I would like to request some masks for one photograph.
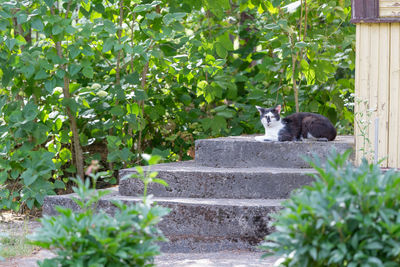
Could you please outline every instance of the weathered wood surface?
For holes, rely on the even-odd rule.
[[[400,1],[398,0],[379,0],[379,16],[382,17],[400,17]]]
[[[375,133],[378,132],[377,143],[378,150],[377,154],[382,167],[393,167],[400,168],[400,86],[400,23],[361,23],[357,24],[356,37],[357,41],[356,46],[356,66],[355,89],[355,111],[356,161],[360,162],[362,157],[366,156],[371,161],[374,159]],[[375,120],[379,119],[379,126],[377,132],[375,128]]]
[[[391,46],[390,53],[390,92],[389,90],[390,97],[389,120],[389,146],[388,165],[395,167],[400,167],[400,159],[398,154],[400,151],[399,147],[400,143],[399,144],[400,133],[399,128],[400,124],[399,107],[399,101],[400,93],[399,95],[400,83],[400,25],[396,24],[391,26],[390,39]]]

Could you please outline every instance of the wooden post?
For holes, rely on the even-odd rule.
[[[381,167],[400,168],[400,0],[352,0],[352,22],[356,24],[356,64],[355,87],[355,129],[356,151],[356,162],[360,163],[362,158],[365,157],[372,162],[376,154],[381,163]]]

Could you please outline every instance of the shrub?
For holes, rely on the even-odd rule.
[[[72,200],[80,207],[81,212],[77,213],[68,208],[56,207],[60,215],[51,217],[45,216],[41,219],[42,227],[30,237],[33,244],[46,248],[56,249],[57,257],[39,262],[39,266],[152,266],[154,256],[159,254],[159,247],[154,243],[158,241],[166,241],[161,232],[156,226],[163,216],[168,213],[168,209],[152,204],[151,198],[146,197],[140,202],[130,206],[116,201],[112,203],[118,208],[113,217],[102,211],[94,212],[101,197],[110,192],[106,190],[96,190],[90,187],[90,183],[88,179],[84,182],[78,179],[74,179],[78,186],[73,188],[78,197]],[[94,185],[101,173],[91,175]]]
[[[400,173],[393,170],[382,172],[378,165],[370,164],[364,159],[359,167],[352,166],[349,160],[349,151],[341,155],[332,152],[324,165],[317,159],[310,163],[317,171],[314,183],[298,191],[285,203],[282,212],[276,216],[275,226],[277,231],[266,237],[266,241],[261,247],[268,251],[264,256],[273,254],[283,256],[280,260],[282,266],[400,266]]]

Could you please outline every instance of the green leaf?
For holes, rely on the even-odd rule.
[[[11,69],[5,67],[5,68],[2,69],[3,73],[2,78],[2,84],[4,87],[8,86],[9,82],[10,82],[14,75]]]
[[[12,51],[14,47],[17,42],[16,39],[12,39],[8,38],[5,40],[5,43],[9,50]]]
[[[313,260],[317,260],[317,251],[315,247],[312,247],[309,251],[310,254]]]
[[[145,91],[140,89],[136,89],[138,90],[135,90],[135,99],[138,101],[140,101],[148,99],[148,97]]]
[[[60,152],[59,154],[60,158],[63,162],[67,162],[67,161],[72,159],[72,155],[71,151],[67,148],[63,148]]]
[[[44,25],[41,19],[36,17],[31,21],[32,28],[33,28],[39,31],[43,31],[44,27]]]
[[[304,59],[302,59],[300,63],[301,66],[303,70],[308,70],[309,69],[309,65],[307,61]]]
[[[25,187],[26,186],[28,186],[35,182],[38,177],[36,173],[35,175],[32,169],[27,169],[26,171],[22,173],[21,178],[23,179]]]
[[[65,106],[70,108],[73,112],[77,112],[78,106],[79,106],[74,99],[70,98],[65,98],[62,100],[62,104]]]
[[[40,193],[39,193],[37,194],[36,194],[35,198],[37,202],[41,205],[43,205],[44,199],[44,195]]]
[[[212,120],[211,124],[211,128],[213,132],[214,133],[218,133],[222,130],[226,130],[227,128],[227,124],[226,119],[220,116],[215,116]]]
[[[56,77],[60,78],[58,79],[63,79],[66,74],[66,72],[62,69],[57,69],[56,73]]]
[[[71,77],[75,76],[81,69],[81,66],[76,64],[70,64],[68,67],[68,71]]]
[[[110,111],[111,114],[117,116],[123,116],[125,113],[123,109],[119,106],[114,106],[116,107],[113,107]]]
[[[111,21],[107,19],[103,21],[104,25],[106,31],[111,34],[115,34],[117,32],[116,25]]]
[[[56,0],[44,0],[44,2],[45,2],[47,6],[51,8],[53,5],[55,1]]]
[[[35,119],[39,112],[38,107],[32,102],[28,102],[30,103],[27,103],[23,110],[23,114],[24,118],[28,121],[31,121]]]
[[[129,161],[130,159],[133,155],[133,153],[127,148],[123,148],[120,152],[120,158],[124,161]]]
[[[237,114],[233,111],[229,110],[223,110],[225,111],[218,112],[217,115],[220,116],[221,116],[228,119],[231,118],[232,118]]]
[[[370,242],[372,243],[367,243],[367,246],[366,244],[365,249],[374,250],[378,250],[383,248],[382,244],[378,242]]]
[[[69,56],[71,59],[75,59],[81,52],[78,46],[75,46],[73,45],[69,47]]]
[[[92,49],[89,45],[84,45],[82,49],[82,53],[87,56],[91,56],[95,54],[94,53]]]
[[[48,75],[45,70],[41,69],[42,70],[39,70],[36,74],[34,78],[34,80],[40,80],[45,79],[49,76]]]
[[[17,12],[16,16],[17,20],[17,23],[20,25],[26,22],[28,17],[27,14],[26,14],[22,11],[18,12]]]
[[[45,88],[48,93],[53,93],[53,90],[56,86],[56,79],[51,79],[53,80],[47,80],[45,83]]]
[[[166,187],[168,187],[169,186],[167,182],[161,179],[159,179],[155,178],[151,180],[155,183],[156,183],[160,184]]]
[[[186,15],[186,13],[179,12],[177,13],[169,13],[163,17],[163,21],[167,26],[173,22],[174,21],[178,21],[185,17]]]
[[[24,67],[21,70],[21,71],[25,76],[27,79],[31,78],[35,71],[35,67],[32,65],[28,65]]]
[[[125,76],[126,82],[127,82],[133,85],[136,85],[140,84],[139,75],[137,72],[134,72],[130,74]]]
[[[222,35],[218,36],[217,40],[226,50],[230,51],[234,50],[233,44],[229,36],[229,34],[230,33],[226,32]]]
[[[295,47],[302,48],[304,48],[308,46],[308,44],[302,41],[298,42],[295,44]]]
[[[92,77],[93,79],[93,68],[91,67],[85,67],[84,69],[83,67],[82,74],[86,77],[91,79]]]
[[[65,28],[65,32],[70,35],[74,35],[77,31],[77,29],[70,25],[69,25]]]
[[[110,38],[106,39],[106,40],[103,45],[102,52],[105,53],[109,51],[113,48],[115,40],[113,38]]]
[[[57,35],[61,33],[62,33],[63,29],[60,25],[56,24],[57,25],[54,25],[52,29],[52,33],[53,35]]]
[[[159,155],[151,155],[151,156],[147,161],[149,165],[153,165],[158,163],[161,159],[161,156]]]
[[[34,203],[34,199],[28,199],[26,202],[28,208],[31,209],[33,208]]]
[[[228,56],[228,52],[227,51],[221,43],[217,42],[216,44],[215,42],[215,47],[217,55],[222,58],[226,58]]]
[[[7,171],[4,171],[0,172],[0,184],[4,184],[5,180],[6,181],[8,177]]]
[[[161,1],[154,1],[150,4],[146,4],[136,5],[134,9],[133,8],[132,12],[140,12],[147,11],[155,7],[160,4],[161,4]]]

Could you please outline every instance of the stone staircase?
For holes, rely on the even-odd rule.
[[[164,187],[158,184],[151,184],[148,189],[149,194],[153,194],[156,202],[171,209],[171,213],[158,225],[171,242],[162,244],[162,251],[167,252],[212,252],[226,250],[251,250],[263,240],[264,236],[274,230],[270,227],[271,215],[280,209],[282,200],[288,198],[292,190],[311,183],[312,179],[308,174],[314,172],[303,159],[303,156],[317,155],[324,159],[333,147],[340,152],[353,147],[354,143],[353,137],[339,136],[334,142],[256,142],[253,135],[200,140],[196,140],[196,159],[191,161],[153,165],[151,170],[159,172],[158,177],[166,181],[170,187]],[[127,179],[121,181],[119,187],[113,188],[113,193],[103,198],[98,206],[112,214],[115,208],[110,200],[121,200],[128,203],[139,201],[144,187],[139,179]],[[46,197],[42,213],[51,215],[56,214],[54,207],[58,205],[71,207],[77,209],[71,199],[72,194],[68,195]],[[124,169],[118,174],[122,177],[134,173],[135,169]]]

